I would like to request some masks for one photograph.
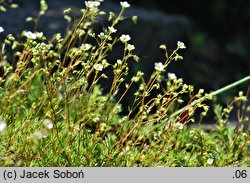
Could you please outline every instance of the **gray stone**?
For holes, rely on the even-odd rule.
[[[23,30],[31,30],[31,32],[33,28],[33,24],[25,21],[27,17],[36,17],[40,7],[40,0],[33,0],[35,1],[27,0],[20,0],[16,2],[19,4],[19,8],[15,9],[10,9],[5,13],[0,12],[0,24],[5,30],[5,34],[9,33],[14,34],[22,33],[20,32]],[[53,1],[48,1],[48,6],[49,8],[45,15],[40,19],[40,22],[38,27],[38,31],[42,31],[43,32],[49,37],[50,37],[55,33],[57,32],[64,33],[65,29],[65,27],[67,24],[65,20],[63,18],[63,10],[67,8],[72,6],[75,9],[80,9],[80,7],[81,3],[83,8],[83,2],[74,0],[69,2],[70,1],[64,0],[55,0]],[[77,14],[80,15],[80,13]]]

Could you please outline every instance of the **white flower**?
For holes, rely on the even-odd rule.
[[[102,71],[103,69],[103,65],[101,64],[94,64],[94,69],[98,71]]]
[[[178,48],[183,49],[187,48],[186,47],[184,43],[180,41],[178,41],[177,44]]]
[[[122,2],[120,2],[120,5],[123,7],[121,8],[126,8],[130,7],[130,4],[126,1]]]
[[[179,128],[177,129],[182,130],[184,127],[185,126],[181,123],[175,123],[174,122],[173,127]]]
[[[85,1],[86,8],[87,7],[91,9],[96,9],[100,4],[100,2],[98,1]]]
[[[84,50],[85,51],[89,50],[91,48],[91,44],[85,43],[86,44],[82,44],[80,47],[80,49]]]
[[[4,32],[3,26],[2,28],[0,25],[0,33],[3,32]]]
[[[122,64],[122,60],[118,59],[117,62],[117,64],[121,65]]]
[[[37,38],[36,34],[31,32],[32,31],[27,31],[29,32],[25,32],[24,35],[29,39],[36,39]]]
[[[117,31],[118,30],[113,27],[108,27],[109,31],[112,33],[116,33]]]
[[[97,36],[102,39],[107,39],[105,38],[109,37],[102,32]]]
[[[167,49],[166,45],[160,45],[160,47],[158,48],[165,50]]]
[[[135,49],[135,46],[130,44],[128,44],[127,47],[128,50],[131,51]]]
[[[7,125],[6,122],[5,122],[1,120],[0,121],[0,132],[2,132],[6,129]]]
[[[204,93],[204,89],[199,89],[198,93],[200,94]]]
[[[160,72],[165,71],[164,67],[165,69],[165,66],[160,62],[156,63],[155,64],[155,68],[154,66],[155,70],[156,70]]]
[[[40,38],[44,35],[43,34],[42,32],[38,33],[40,32],[33,33],[30,31],[26,31],[28,32],[24,32],[24,36],[25,36],[29,39],[35,39]]]
[[[97,12],[99,11],[98,7],[100,6],[100,2],[102,1],[85,1],[85,3],[86,7],[90,9],[90,11]]]
[[[130,40],[132,38],[128,35],[124,35],[124,33],[120,38],[120,40],[124,43]]]
[[[49,119],[44,119],[43,122],[44,126],[49,129],[52,129],[53,128],[53,124],[51,120]]]
[[[207,164],[212,165],[214,160],[215,159],[209,158],[207,160]]]
[[[168,73],[168,77],[170,80],[174,80],[177,79],[176,75],[173,73]]]

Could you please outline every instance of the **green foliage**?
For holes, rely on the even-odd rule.
[[[177,77],[172,73],[164,74],[171,61],[183,60],[178,51],[185,48],[184,43],[178,42],[177,47],[171,54],[163,44],[161,48],[165,50],[166,59],[164,63],[160,62],[155,63],[155,70],[148,81],[145,81],[143,73],[139,71],[131,78],[127,77],[129,72],[128,61],[138,61],[138,56],[133,53],[134,45],[128,44],[131,38],[128,34],[117,37],[115,26],[124,19],[123,12],[130,6],[123,1],[121,11],[118,15],[112,12],[107,15],[98,9],[100,2],[94,1],[87,1],[85,9],[82,9],[82,17],[71,26],[70,9],[64,11],[69,24],[66,35],[62,36],[58,33],[49,39],[41,32],[23,31],[21,40],[17,40],[12,35],[8,35],[4,42],[0,42],[0,64],[1,68],[0,91],[0,166],[7,166],[237,166],[249,166],[250,155],[249,136],[240,128],[229,127],[227,123],[232,104],[223,111],[221,106],[215,106],[215,115],[218,123],[214,130],[207,132],[202,129],[189,129],[186,124],[196,120],[197,109],[202,109],[201,117],[205,116],[208,108],[204,102],[212,97],[201,89],[196,93],[193,87],[184,83],[183,79]],[[133,86],[137,87],[134,101],[127,114],[122,113],[124,106],[120,103],[126,99],[128,92]],[[124,48],[122,57],[114,62],[106,60],[107,55],[112,53],[112,48],[118,44],[122,44]],[[95,24],[99,23],[100,17],[109,19],[108,26],[103,28],[103,32],[96,33],[93,28]],[[28,18],[34,21],[35,31],[40,17],[47,9],[46,1],[41,0],[41,10],[36,18]],[[14,50],[13,55],[17,62],[15,66],[8,65],[8,53],[10,49]],[[111,82],[108,92],[104,92],[100,81]],[[242,93],[233,102],[245,102],[246,98]],[[121,87],[125,88],[121,96],[118,94]],[[112,76],[108,76],[107,71],[112,69]],[[240,125],[247,120],[242,117]],[[186,97],[190,98],[188,102],[184,102]],[[132,16],[132,21],[137,20]],[[179,110],[183,105],[187,106]]]

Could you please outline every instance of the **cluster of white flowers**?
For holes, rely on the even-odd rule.
[[[0,33],[4,31],[3,27],[0,26]]]
[[[86,44],[82,44],[80,47],[81,50],[86,51],[90,49],[91,48],[91,44],[85,43]]]
[[[103,65],[101,64],[94,64],[94,69],[98,71],[102,71],[103,69]]]
[[[109,31],[112,33],[116,33],[118,31],[113,27],[108,27]]]
[[[86,7],[90,9],[91,11],[98,12],[99,9],[97,8],[100,6],[100,2],[103,2],[99,0],[100,1],[85,1],[85,3]]]
[[[7,125],[6,122],[5,122],[1,120],[0,121],[0,132],[2,132],[6,129]]]
[[[125,2],[120,2],[120,5],[123,7],[121,8],[126,8],[130,7],[130,4],[128,2],[124,1]]]
[[[153,65],[155,65],[154,69],[155,67],[155,70],[160,72],[165,71],[165,67],[162,62],[158,62]]]
[[[43,36],[43,32],[36,32],[34,33],[30,31],[26,31],[25,33],[24,31],[24,36],[25,36],[29,39],[34,39],[32,40],[39,38],[41,38]]]
[[[178,48],[183,49],[187,48],[186,47],[184,43],[180,41],[178,41],[177,44]]]
[[[125,43],[129,41],[131,38],[129,35],[125,35],[123,34],[120,38],[121,42]]]
[[[41,43],[39,43],[35,46],[31,48],[32,52],[34,56],[47,55],[49,51],[50,51],[53,46],[52,44],[47,44],[43,42]]]

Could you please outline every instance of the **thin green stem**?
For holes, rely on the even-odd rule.
[[[224,92],[225,91],[226,91],[243,83],[249,80],[250,80],[250,75],[246,77],[231,84],[224,87],[213,92],[210,93],[213,95],[217,95]]]

